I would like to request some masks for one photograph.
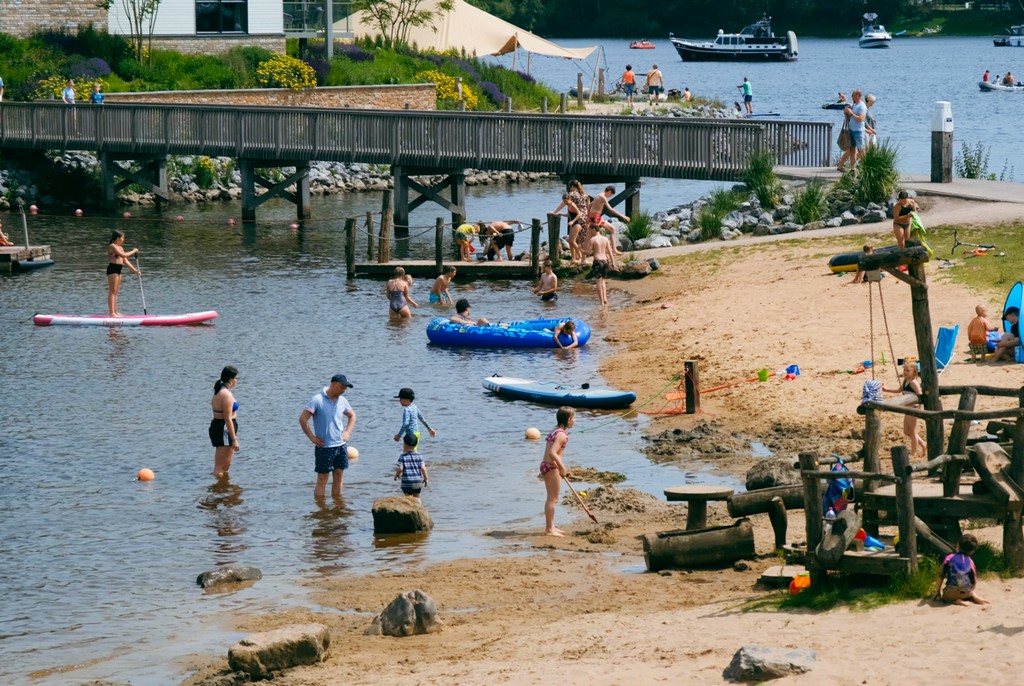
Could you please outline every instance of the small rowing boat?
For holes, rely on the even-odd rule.
[[[555,383],[499,376],[495,374],[482,380],[484,388],[506,398],[517,399],[552,405],[565,405],[578,408],[603,409],[621,409],[629,407],[636,399],[636,393],[605,388],[592,388],[588,383],[577,386],[568,386]]]
[[[34,324],[38,326],[72,325],[85,326],[125,327],[136,326],[178,326],[199,324],[214,319],[218,316],[217,311],[205,311],[192,313],[173,315],[127,315],[123,317],[112,317],[105,315],[36,314],[33,318]]]

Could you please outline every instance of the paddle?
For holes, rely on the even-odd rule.
[[[139,271],[138,275],[140,287],[140,291],[142,303],[144,311],[144,315],[148,314],[148,310],[147,310],[142,279],[138,256],[136,254],[136,269]]]
[[[18,200],[20,212],[22,220],[25,244],[25,250],[28,251],[30,246],[29,239],[27,224],[27,220],[24,205],[24,200],[20,198]]]
[[[575,490],[572,485],[564,475],[563,479],[570,490],[576,498],[579,503],[591,520],[596,524],[599,522],[596,518],[587,507],[580,496]]]

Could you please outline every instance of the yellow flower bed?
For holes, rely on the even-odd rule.
[[[57,75],[52,75],[39,82],[35,90],[30,94],[29,99],[34,100],[45,100],[53,98],[60,100],[62,96],[62,91],[68,82],[68,77]],[[102,80],[92,81],[81,79],[75,79],[76,103],[88,103],[90,94],[92,93],[94,84],[99,81],[102,85]]]
[[[298,89],[317,86],[315,73],[312,67],[298,59],[282,54],[275,54],[273,57],[259,64],[256,70],[257,80],[262,87],[272,87]]]
[[[417,73],[414,77],[414,81],[422,83],[435,83],[437,87],[436,99],[440,106],[446,103],[455,104],[459,103],[459,96],[456,78],[445,74],[437,70],[427,70]],[[462,82],[462,98],[466,101],[466,110],[476,110],[479,102],[478,97],[467,83]]]

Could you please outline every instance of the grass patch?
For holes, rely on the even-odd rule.
[[[802,224],[818,221],[827,215],[828,211],[826,187],[823,181],[819,179],[812,179],[801,189],[796,192],[792,209],[795,221]]]
[[[630,218],[625,231],[626,236],[632,243],[648,237],[652,234],[651,219],[651,215],[645,211],[641,211]]]
[[[772,153],[765,151],[757,151],[750,155],[746,172],[743,180],[746,185],[757,197],[762,207],[771,209],[776,207],[783,188],[781,183],[774,169],[774,162]]]
[[[997,306],[1001,306],[1007,291],[1024,273],[1024,228],[1021,224],[1006,224],[997,226],[979,227],[967,227],[952,225],[944,225],[928,229],[937,259],[952,259],[958,266],[943,271],[946,276],[956,282],[989,294],[997,301]],[[966,257],[963,252],[973,249],[968,246],[959,246],[954,249],[954,230],[960,241],[998,246],[988,256]],[[997,252],[1005,252],[1005,257],[994,257]],[[993,311],[994,317],[999,315]]]

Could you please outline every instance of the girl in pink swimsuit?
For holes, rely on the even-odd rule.
[[[545,535],[556,536],[564,536],[564,532],[554,526],[554,515],[560,492],[561,480],[566,477],[567,472],[563,461],[564,453],[568,440],[568,429],[574,425],[575,415],[574,408],[563,406],[556,413],[557,426],[548,435],[545,442],[545,449],[540,468],[540,476],[544,479],[547,495],[544,511],[545,515]]]

